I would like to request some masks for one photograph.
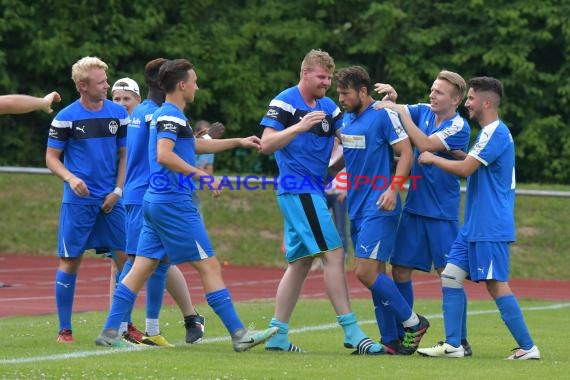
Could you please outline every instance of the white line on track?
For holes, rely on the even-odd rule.
[[[0,364],[15,364],[34,363],[48,361],[54,361],[81,358],[130,352],[134,352],[146,349],[152,349],[152,347],[135,346],[130,348],[115,348],[104,350],[86,351],[82,351],[64,354],[60,354],[40,356],[5,359],[1,359]],[[305,333],[305,332],[329,330],[338,328],[338,323],[330,323],[294,329],[289,330],[291,334]],[[524,311],[540,311],[561,309],[570,307],[570,303],[559,303],[544,306],[526,307],[521,308]],[[200,344],[204,344],[227,341],[231,339],[227,336],[222,337],[204,338]],[[468,312],[469,316],[499,313],[496,308],[491,310],[481,310]],[[424,315],[429,319],[442,319],[442,314]],[[377,320],[368,320],[358,322],[361,324],[374,324]]]

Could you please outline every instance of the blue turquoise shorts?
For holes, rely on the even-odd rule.
[[[294,194],[286,193],[277,196],[277,200],[282,214],[284,218],[285,255],[288,262],[292,262],[304,257],[313,256],[322,252],[330,251],[342,247],[342,242],[337,231],[324,197],[319,195],[306,193],[302,194]]]

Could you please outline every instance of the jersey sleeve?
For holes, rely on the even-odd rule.
[[[173,116],[162,115],[158,117],[156,121],[157,135],[157,140],[164,138],[167,138],[176,141],[180,132],[186,124],[186,121],[180,118]]]
[[[336,107],[336,108],[332,115],[334,128],[334,132],[336,135],[336,131],[340,130],[343,126],[343,114],[339,108],[340,107]]]
[[[125,111],[124,115],[121,115],[121,117],[119,120],[119,127],[117,133],[117,146],[118,148],[125,147],[126,145],[127,128],[130,120],[127,112]]]
[[[48,147],[61,150],[64,150],[71,135],[72,131],[72,121],[67,121],[59,120],[57,115],[52,122],[49,131],[49,135],[47,143]]]
[[[409,138],[403,126],[398,114],[394,111],[390,109],[386,108],[386,112],[384,117],[386,124],[390,127],[386,129],[385,137],[391,145],[393,145],[403,140]]]
[[[286,128],[288,126],[296,123],[292,123],[292,118],[295,113],[294,107],[287,103],[281,100],[273,99],[270,103],[267,111],[260,123],[260,127],[269,127],[274,129],[280,131]]]
[[[406,105],[406,110],[415,124],[418,126],[422,115],[425,111],[431,110],[430,106],[428,104],[420,103],[419,104],[411,105]]]
[[[510,133],[505,133],[497,128],[491,129],[486,127],[480,132],[474,145],[467,154],[479,160],[483,165],[487,166],[496,160],[502,153],[508,144],[512,144],[513,140]]]
[[[441,130],[436,132],[435,134],[440,140],[448,151],[451,150],[466,150],[469,142],[470,134],[470,128],[468,123],[461,116],[457,116]]]

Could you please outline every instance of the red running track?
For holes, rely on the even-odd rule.
[[[58,257],[21,256],[17,255],[0,255],[0,317],[20,315],[36,315],[56,313],[54,289],[55,272],[58,262]],[[83,311],[108,310],[109,302],[108,289],[110,270],[110,260],[87,255],[83,260],[78,277],[74,307],[74,312]],[[224,279],[235,301],[242,301],[256,299],[272,299],[284,269],[274,268],[248,267],[228,265],[223,268]],[[514,280],[510,281],[511,286],[518,298],[526,298],[557,301],[570,301],[570,281],[546,280]],[[440,299],[441,293],[439,279],[433,274],[415,273],[414,278],[414,290],[416,298],[433,299]],[[307,279],[302,294],[303,298],[326,298],[322,272],[312,272]],[[203,291],[197,273],[188,265],[180,266],[186,277],[194,303],[204,303]],[[369,292],[350,271],[348,277],[351,298],[369,298]],[[466,286],[469,299],[490,299],[483,284],[474,284],[467,281]],[[174,300],[166,294],[165,304],[173,306]],[[138,297],[137,306],[144,307],[144,297]]]

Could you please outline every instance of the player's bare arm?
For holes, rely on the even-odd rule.
[[[196,139],[196,154],[211,153],[216,153],[231,149],[238,148],[254,149],[259,150],[261,149],[261,139],[256,136],[251,136],[244,138],[218,139]]]
[[[429,136],[419,129],[412,119],[407,109],[406,105],[396,104],[385,101],[375,103],[374,108],[377,109],[388,108],[398,113],[404,127],[413,144],[417,147],[420,152],[427,151],[435,152],[436,151],[446,151],[446,148],[443,143],[437,135],[433,134]]]
[[[63,151],[58,149],[48,147],[46,151],[46,165],[50,171],[60,178],[65,182],[67,182],[74,193],[79,196],[89,196],[90,193],[88,188],[84,181],[76,176],[67,169],[63,164],[60,158]]]
[[[302,132],[306,132],[314,125],[322,121],[326,116],[323,111],[314,111],[309,113],[308,113],[296,124],[281,131],[278,131],[272,128],[268,127],[265,128],[261,139],[262,153],[266,154],[270,154],[282,148],[290,143],[292,139]]]
[[[157,146],[157,162],[174,172],[178,173],[182,173],[186,176],[194,175],[192,177],[198,180],[202,177],[211,178],[208,173],[187,163],[174,152],[174,148],[175,142],[167,138],[158,139]],[[219,185],[220,185],[219,181],[212,179],[211,186],[207,186],[205,187],[212,190],[214,198],[220,196],[223,192]],[[212,140],[197,140],[196,143],[203,141],[214,141]]]
[[[111,212],[113,208],[122,196],[122,190],[124,186],[126,170],[126,147],[122,147],[118,149],[118,158],[119,156],[117,173],[116,186],[112,193],[107,194],[101,207],[102,211],[106,213]]]
[[[418,162],[423,165],[428,164],[432,164],[449,173],[463,177],[467,177],[473,174],[480,166],[481,162],[472,156],[467,155],[465,159],[460,161],[454,160],[449,160],[435,155],[429,152],[422,152],[418,158]]]

